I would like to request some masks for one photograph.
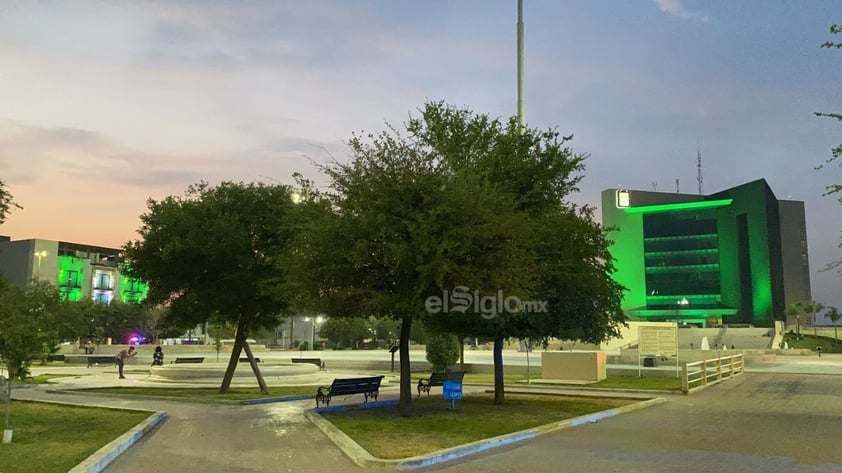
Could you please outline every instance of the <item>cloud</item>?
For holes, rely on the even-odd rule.
[[[683,4],[683,0],[654,0],[660,11],[672,15],[681,19],[705,23],[710,22],[710,17],[701,12],[693,11],[689,11]]]

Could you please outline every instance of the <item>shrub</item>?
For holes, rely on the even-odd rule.
[[[445,370],[459,359],[460,348],[458,339],[453,334],[442,334],[429,337],[426,344],[426,355],[427,361],[433,365],[433,370],[439,372]]]

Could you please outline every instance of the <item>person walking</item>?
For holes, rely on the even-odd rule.
[[[156,346],[153,356],[152,366],[163,366],[164,362],[164,354],[162,350],[162,348],[159,344],[159,346]]]
[[[137,353],[134,346],[130,346],[128,349],[124,349],[119,352],[115,357],[115,361],[118,366],[119,370],[119,379],[125,379],[123,372],[124,367],[124,363],[126,359],[136,356]]]

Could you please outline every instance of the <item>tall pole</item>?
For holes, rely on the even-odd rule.
[[[518,124],[521,129],[525,129],[525,118],[523,94],[524,57],[524,34],[523,11],[523,0],[518,0],[517,42],[517,108]]]

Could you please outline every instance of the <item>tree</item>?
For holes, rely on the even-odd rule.
[[[352,318],[328,317],[320,328],[319,335],[324,338],[327,338],[335,348],[343,347],[354,348],[358,348],[360,343],[365,339],[371,337],[367,320],[360,318]]]
[[[410,373],[409,340],[413,325],[432,316],[424,302],[460,285],[518,291],[522,282],[528,280],[532,261],[521,242],[529,238],[526,221],[517,213],[512,199],[486,180],[468,173],[457,174],[443,165],[441,154],[431,143],[406,136],[390,125],[386,131],[376,135],[354,136],[349,143],[352,155],[349,164],[335,163],[319,167],[330,180],[330,191],[317,192],[303,180],[300,226],[291,260],[279,264],[300,276],[294,282],[307,297],[306,306],[334,317],[353,317],[386,316],[400,322],[400,416],[411,416],[413,399]]]
[[[56,319],[60,311],[58,290],[47,282],[35,281],[25,288],[7,284],[0,279],[0,356],[8,374],[8,380],[5,419],[5,429],[9,431],[11,403],[10,404],[13,380],[27,378],[32,360],[40,357],[46,346],[53,346],[58,343],[58,332],[56,328]]]
[[[457,174],[480,178],[501,190],[515,202],[516,210],[529,234],[523,242],[536,265],[522,282],[519,292],[507,295],[532,298],[546,309],[529,314],[522,310],[497,314],[491,321],[468,317],[449,317],[436,320],[440,329],[462,336],[471,334],[495,339],[495,403],[504,401],[502,355],[503,338],[511,337],[544,340],[549,337],[573,338],[594,343],[616,335],[624,319],[620,305],[624,288],[610,279],[614,268],[605,229],[594,221],[592,207],[578,207],[566,201],[581,179],[586,155],[574,153],[568,145],[573,136],[562,137],[555,129],[543,131],[521,127],[515,116],[504,123],[465,109],[459,109],[440,103],[428,103],[419,119],[410,120],[409,129],[412,136],[429,143],[439,151],[442,161]]]
[[[794,316],[796,319],[796,335],[800,335],[800,328],[801,316],[803,312],[802,306],[800,302],[795,302],[788,305],[785,312],[786,316]]]
[[[185,323],[196,324],[207,322],[218,324],[229,322],[236,326],[235,342],[220,389],[222,393],[228,392],[240,354],[244,349],[262,392],[269,393],[246,339],[252,330],[276,326],[282,313],[289,307],[289,297],[278,289],[288,273],[274,264],[275,257],[285,251],[291,235],[287,220],[293,205],[290,190],[287,186],[224,182],[214,188],[203,182],[189,187],[183,196],[170,196],[160,201],[148,200],[148,211],[141,216],[140,239],[126,243],[124,252],[130,266],[130,274],[150,283],[148,303],[165,305],[171,318]]]
[[[842,154],[842,143],[831,150],[831,157],[826,160],[823,164],[819,165],[816,169],[821,169],[837,160]],[[842,193],[842,184],[831,184],[825,188],[825,196],[835,194]],[[838,121],[842,121],[842,113],[837,112],[833,113],[815,112],[816,116],[830,118]],[[826,270],[837,269],[842,275],[842,258],[839,258],[828,265]],[[836,42],[828,40],[821,45],[822,48],[832,48],[837,49],[842,48],[842,42]],[[830,34],[835,35],[842,34],[842,25],[836,24],[832,24],[830,28]],[[842,204],[842,194],[837,200]],[[842,242],[839,246],[842,247]]]
[[[426,355],[427,361],[431,363],[434,372],[438,372],[445,371],[459,359],[460,342],[453,334],[441,334],[430,337],[426,345]]]
[[[0,224],[4,223],[7,216],[13,208],[22,209],[14,200],[12,194],[7,190],[4,182],[0,179]]]
[[[208,333],[214,340],[214,348],[217,354],[217,363],[219,360],[219,355],[223,347],[222,339],[232,338],[235,334],[235,329],[228,323],[222,323],[224,324],[210,325],[208,328]]]
[[[842,317],[842,313],[841,315],[836,307],[831,306],[826,309],[828,309],[825,315],[833,324],[834,328],[834,345],[838,340],[838,330],[837,323]]]

